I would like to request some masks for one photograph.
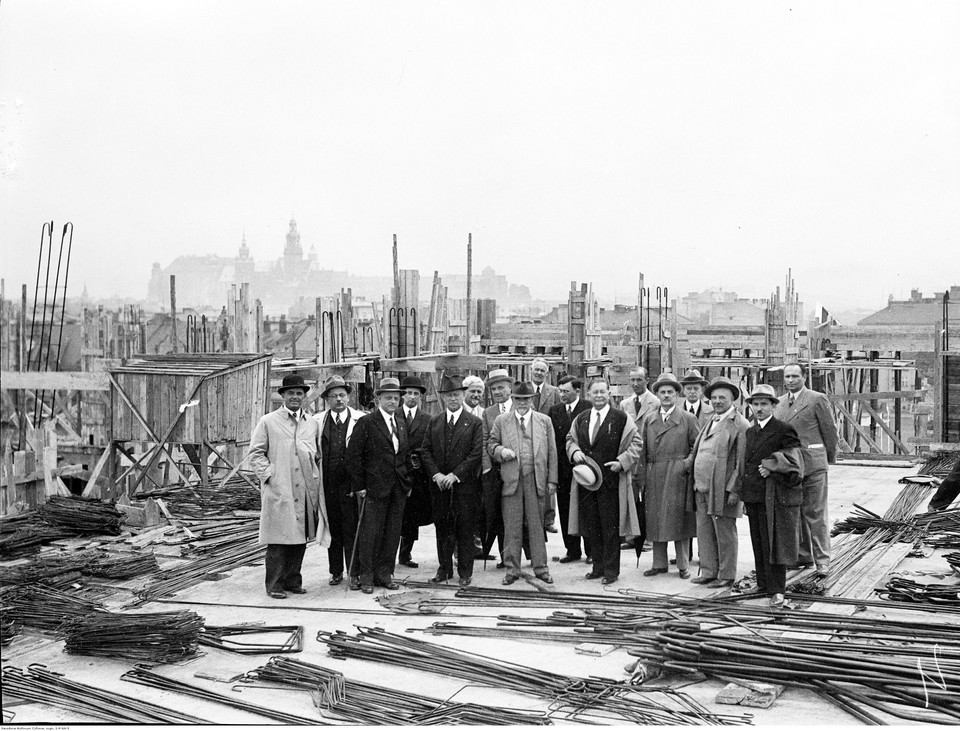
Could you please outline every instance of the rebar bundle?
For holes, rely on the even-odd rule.
[[[261,498],[258,490],[241,477],[232,477],[223,487],[213,486],[205,488],[199,485],[178,485],[156,489],[138,494],[143,497],[162,498],[169,508],[179,516],[198,518],[207,518],[211,516],[229,515],[234,511],[259,511],[261,507]]]
[[[930,603],[939,606],[947,606],[960,607],[960,584],[939,584],[935,583],[923,584],[901,577],[894,577],[889,580],[884,588],[875,590],[881,597],[892,601],[905,602]]]
[[[170,662],[195,654],[198,647],[198,638],[204,623],[203,618],[189,611],[138,614],[99,613],[75,617],[63,623],[59,630],[65,641],[66,653],[122,658],[149,663],[161,663]]]
[[[274,657],[264,666],[247,673],[241,683],[265,683],[269,686],[290,687],[310,692],[321,715],[359,725],[548,725],[553,722],[542,713],[449,702],[440,699],[344,678],[341,673],[319,666],[288,658]]]
[[[125,579],[159,571],[159,566],[153,553],[142,552],[120,555],[112,555],[101,553],[95,556],[81,569],[82,573],[87,575],[115,579]]]
[[[942,478],[947,476],[952,470],[960,458],[960,455],[954,454],[944,454],[930,457],[920,469],[918,474],[925,475],[931,475]]]
[[[38,510],[39,517],[47,525],[67,531],[74,535],[94,534],[109,535],[119,535],[124,517],[114,505],[97,500],[89,500],[77,497],[51,496]]]
[[[55,554],[37,555],[27,564],[10,567],[0,567],[0,585],[6,586],[43,583],[49,586],[57,586],[72,582],[79,578],[81,570],[88,564],[89,558],[82,554]]]
[[[14,587],[3,594],[3,603],[8,607],[7,616],[25,627],[48,631],[56,631],[62,623],[72,618],[96,614],[101,616],[106,614],[101,604],[53,588],[40,585]]]
[[[44,525],[37,522],[32,525],[25,524],[15,530],[0,534],[0,559],[13,559],[37,553],[41,545],[57,540],[72,537],[73,533],[62,528]],[[35,515],[32,520],[37,521]]]
[[[519,665],[386,632],[382,629],[358,628],[358,635],[351,636],[343,632],[319,632],[318,640],[327,644],[331,657],[359,659],[457,678],[551,700],[551,710],[570,719],[612,719],[624,723],[663,725],[738,725],[750,723],[750,715],[713,714],[684,693],[667,689],[652,690],[613,680],[593,677],[587,678],[559,675],[540,668]]]
[[[0,646],[7,646],[20,631],[20,626],[8,615],[9,607],[0,607]]]
[[[62,674],[53,672],[40,665],[35,664],[24,670],[16,667],[5,667],[2,672],[4,698],[38,703],[81,714],[111,724],[197,724],[210,725],[208,721],[138,699],[108,691],[101,688],[69,680]]]
[[[181,694],[207,701],[213,702],[292,725],[319,725],[315,719],[308,719],[261,706],[241,700],[235,694],[231,696],[210,691],[198,686],[168,678],[141,668],[136,668],[123,674],[120,679],[131,682]]]
[[[240,625],[218,626],[206,625],[198,637],[200,644],[240,654],[294,653],[303,651],[303,627],[296,625],[273,626],[241,624]],[[232,639],[238,637],[266,636],[277,634],[286,635],[281,643],[251,642],[242,642]]]

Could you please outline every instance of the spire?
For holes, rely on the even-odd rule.
[[[239,259],[249,259],[249,249],[246,241],[245,232],[244,228],[242,238],[242,242],[239,251]]]

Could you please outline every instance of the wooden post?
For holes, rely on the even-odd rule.
[[[472,313],[473,309],[472,302],[472,233],[468,233],[467,256],[466,311],[465,349],[464,351],[468,356],[471,352],[471,335],[473,330],[472,325]]]
[[[26,370],[25,363],[27,357],[25,340],[26,320],[25,316],[27,305],[27,285],[23,283],[21,291],[21,306],[19,315],[18,338],[18,371],[22,372]],[[25,394],[19,389],[16,393],[16,404],[18,419],[18,449],[23,451],[25,443],[26,422],[25,413]]]
[[[176,293],[176,280],[175,275],[170,275],[170,310],[172,325],[172,353],[179,353],[177,318]]]

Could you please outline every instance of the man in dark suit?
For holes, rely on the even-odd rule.
[[[400,404],[401,386],[396,378],[384,378],[375,392],[377,399],[377,409],[358,420],[351,440],[347,448],[347,459],[355,494],[362,500],[359,530],[360,581],[362,592],[371,594],[375,584],[388,589],[400,589],[393,577],[399,541],[404,504],[411,490],[409,483],[407,458],[409,449],[407,430],[402,418],[397,418],[396,413]]]
[[[783,607],[786,582],[786,568],[796,563],[799,540],[798,528],[802,498],[803,460],[800,452],[801,443],[794,428],[773,417],[774,408],[778,401],[773,388],[766,384],[759,384],[745,401],[751,405],[755,421],[746,431],[746,446],[741,480],[730,492],[742,501],[748,516],[759,591],[771,593],[770,606]]]
[[[838,435],[832,408],[827,397],[823,394],[805,387],[805,369],[797,363],[784,366],[783,377],[787,393],[782,397],[774,412],[777,419],[792,426],[801,442],[804,466],[803,499],[801,511],[799,565],[803,567],[814,563],[819,577],[829,573],[830,553],[830,526],[828,514],[828,464],[835,464]]]
[[[422,468],[420,451],[430,418],[422,409],[422,398],[426,392],[426,388],[420,378],[415,376],[407,376],[401,382],[403,404],[401,411],[407,430],[410,447],[408,454],[408,472],[410,477],[412,491],[404,506],[398,564],[411,568],[418,568],[418,563],[412,560],[412,548],[419,535],[419,527],[431,523],[431,499],[427,476]]]
[[[575,417],[583,411],[589,410],[593,405],[591,401],[581,398],[582,382],[580,378],[568,375],[559,380],[558,385],[561,403],[557,404],[550,408],[548,415],[552,422],[558,455],[558,483],[556,497],[559,510],[561,534],[567,553],[559,559],[559,563],[569,563],[581,559],[581,537],[569,534],[570,491],[573,476],[572,467],[566,452],[566,438]],[[590,555],[589,542],[584,539],[584,551]]]
[[[430,420],[422,443],[421,454],[424,470],[431,480],[430,490],[435,529],[439,567],[435,576],[430,581],[437,584],[453,577],[453,554],[456,550],[459,586],[467,586],[471,583],[475,552],[474,535],[481,493],[480,472],[483,444],[482,420],[466,412],[463,406],[464,388],[460,377],[443,376],[438,392],[445,405],[445,411]]]

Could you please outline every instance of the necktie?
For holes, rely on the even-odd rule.
[[[449,417],[449,422],[448,420],[449,427],[452,431],[455,425],[455,421],[452,412]]]
[[[591,445],[595,443],[596,439],[599,429],[601,419],[599,412],[595,411],[593,416],[594,422],[591,431],[590,437],[590,441]]]
[[[536,388],[536,390],[533,401],[534,401],[534,408],[538,410],[541,396],[541,387],[538,385]]]
[[[794,394],[791,393],[788,398],[788,404],[791,408],[794,404]]]
[[[390,432],[392,440],[395,453],[399,451],[399,441],[397,436],[395,422],[393,416],[391,416],[390,421]]]
[[[499,412],[501,415],[505,413],[505,405],[501,403],[499,406]]]
[[[572,405],[569,405],[566,407],[567,415],[570,416],[572,415],[572,409],[573,409]]]
[[[519,420],[521,433],[524,435],[526,434],[525,423],[525,419],[522,415]]]
[[[343,424],[342,423],[341,418],[339,414],[335,414],[335,422],[338,428],[339,427]]]

